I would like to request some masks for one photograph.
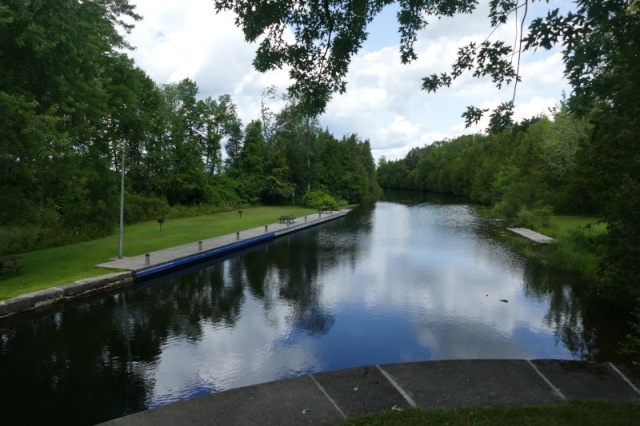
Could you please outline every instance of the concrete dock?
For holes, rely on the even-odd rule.
[[[136,256],[117,258],[105,263],[97,265],[99,267],[133,271],[138,279],[150,274],[156,274],[171,270],[189,263],[194,263],[207,260],[264,242],[326,222],[337,219],[344,216],[352,210],[346,209],[337,211],[320,213],[296,218],[293,222],[274,223],[235,233],[221,236]]]
[[[228,256],[243,249],[275,239],[281,236],[343,217],[352,210],[343,209],[338,211],[324,212],[296,218],[293,222],[274,223],[259,227],[163,250],[120,259],[117,259],[96,266],[128,272],[118,272],[92,278],[88,278],[21,295],[11,299],[0,301],[0,319],[31,311],[36,311],[75,299],[109,291],[120,290],[134,285],[150,277],[177,270],[182,267],[194,265],[201,262],[214,260],[218,257]]]
[[[531,230],[524,228],[506,228],[510,231],[514,233],[524,237],[538,244],[548,244],[554,241],[554,239]]]
[[[415,407],[427,410],[508,405],[537,405],[558,404],[568,399],[585,400],[602,400],[616,402],[640,402],[640,370],[613,364],[558,360],[456,360],[452,361],[431,361],[363,367],[316,374],[216,393],[134,414],[105,423],[113,426],[166,425],[207,425],[214,424],[237,425],[290,425],[316,423],[336,425],[347,419],[371,413]]]

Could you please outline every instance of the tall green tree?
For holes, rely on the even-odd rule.
[[[421,87],[429,93],[447,87],[467,72],[478,78],[488,77],[499,88],[509,84],[518,85],[521,53],[528,50],[549,49],[560,44],[564,57],[565,73],[572,87],[568,104],[571,111],[590,118],[594,126],[578,165],[593,171],[594,181],[603,182],[610,192],[600,191],[609,224],[610,256],[603,265],[603,275],[610,288],[623,288],[622,293],[640,294],[640,222],[634,217],[638,207],[633,200],[640,200],[639,152],[638,119],[640,112],[637,83],[640,79],[640,70],[638,58],[640,34],[640,12],[637,0],[574,0],[566,11],[550,8],[545,16],[529,16],[534,0],[490,0],[487,21],[493,30],[507,22],[510,16],[517,16],[518,34],[515,41],[505,40],[474,42],[460,48],[450,71],[423,77]],[[346,90],[345,80],[351,59],[360,49],[367,36],[366,27],[385,6],[393,4],[400,10],[397,14],[401,61],[405,64],[416,59],[415,43],[430,19],[472,12],[478,5],[478,0],[365,0],[353,2],[330,0],[322,2],[300,1],[293,6],[287,1],[256,2],[252,0],[215,0],[216,9],[234,11],[247,40],[260,42],[254,62],[256,69],[264,71],[288,65],[294,82],[289,89],[308,113],[317,114],[323,111],[332,94]],[[491,113],[490,132],[496,134],[513,127],[512,119],[516,91],[514,87],[513,97]],[[467,125],[478,122],[488,110],[470,106],[463,115]],[[293,32],[294,40],[290,41],[283,35],[287,29]],[[532,22],[525,29],[525,21]],[[602,291],[610,295],[613,291]]]
[[[164,194],[171,205],[178,204],[192,204],[205,202],[207,198],[207,184],[202,150],[203,140],[207,136],[200,131],[201,123],[201,118],[197,99],[198,89],[196,83],[188,78],[177,83],[167,84],[162,87],[164,98],[163,130],[157,147],[165,154],[161,157],[164,163],[162,173],[157,176],[159,186],[157,190],[159,194]]]
[[[14,177],[0,183],[3,193],[13,194],[12,205],[28,206],[24,211],[32,224],[63,226],[99,232],[108,231],[114,216],[112,182],[110,146],[105,137],[112,125],[110,118],[110,100],[114,94],[114,81],[109,74],[114,69],[109,65],[120,57],[120,50],[128,48],[123,35],[132,27],[128,22],[139,19],[126,0],[111,0],[80,2],[71,0],[51,1],[21,1],[7,0],[0,7],[0,91],[2,101],[3,139],[2,158],[2,171],[11,170]],[[6,215],[2,224],[13,224],[23,219]],[[20,128],[8,122],[12,117],[27,126]]]
[[[263,137],[261,121],[252,121],[247,125],[243,147],[238,159],[238,168],[237,179],[243,183],[249,199],[254,202],[259,200],[265,188],[267,177],[266,171],[267,159],[267,147]]]
[[[276,147],[285,153],[292,174],[291,178],[299,194],[311,190],[313,183],[314,169],[317,164],[317,136],[320,130],[317,119],[309,115],[295,98],[288,98],[285,107],[277,114],[275,122],[275,131],[268,146]]]

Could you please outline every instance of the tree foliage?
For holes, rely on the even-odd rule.
[[[377,173],[379,183],[384,187],[425,190],[463,196],[486,205],[494,206],[498,212],[514,219],[523,210],[529,210],[550,206],[556,211],[566,213],[585,213],[598,214],[602,212],[584,195],[585,191],[582,166],[579,162],[579,152],[587,142],[590,129],[586,119],[579,119],[563,107],[553,112],[552,119],[545,117],[525,121],[528,125],[488,135],[467,135],[411,150],[404,159],[393,161],[382,158],[379,163]]]
[[[289,89],[309,114],[316,115],[323,112],[332,94],[346,91],[346,76],[352,57],[358,53],[367,37],[367,26],[385,7],[394,4],[397,10],[400,57],[402,64],[413,62],[418,57],[415,46],[421,31],[427,27],[430,20],[475,12],[478,0],[366,0],[348,1],[338,0],[289,2],[281,0],[258,2],[251,0],[215,0],[216,11],[231,10],[237,15],[236,23],[244,32],[246,40],[259,43],[254,62],[256,70],[265,71],[289,66],[290,76],[294,82]],[[469,71],[476,78],[489,77],[498,88],[519,81],[519,59],[515,61],[524,49],[539,47],[551,48],[558,40],[558,33],[580,36],[578,13],[572,13],[562,18],[556,10],[548,16],[534,19],[527,33],[520,27],[519,36],[514,42],[501,40],[473,42],[459,49],[457,58],[450,71],[426,76],[422,80],[422,89],[431,92],[450,86],[453,81]],[[519,24],[523,28],[529,5],[537,0],[490,0],[488,33],[507,22],[508,18],[523,9],[523,16]],[[468,124],[478,121],[485,111],[472,107],[464,116]],[[290,40],[286,35],[287,29],[293,33],[294,40]],[[567,46],[568,52],[574,44]]]
[[[253,121],[244,130],[231,95],[223,94],[215,98],[202,96],[196,83],[189,79],[162,85],[155,84],[127,55],[124,35],[139,17],[127,0],[73,1],[10,1],[0,4],[0,202],[0,252],[29,250],[102,235],[111,231],[118,218],[120,173],[125,166],[125,221],[149,220],[172,211],[184,211],[184,206],[210,205],[217,209],[229,209],[249,203],[288,203],[296,191],[300,198],[307,190],[323,187],[318,170],[329,165],[319,162],[322,145],[317,121],[305,113],[296,99],[289,97],[283,111],[269,111],[264,98],[261,121]],[[359,199],[372,194],[350,191],[343,199]],[[370,153],[359,152],[356,161],[370,162]],[[367,184],[358,189],[367,192],[375,178],[369,174]],[[276,89],[268,88],[266,94],[275,95]]]
[[[98,2],[56,1],[9,1],[0,10],[0,116],[2,137],[0,141],[0,168],[3,178],[0,184],[3,205],[10,206],[5,214],[4,221],[51,226],[60,223],[78,233],[100,231],[112,226],[112,209],[115,199],[113,191],[109,137],[117,138],[124,129],[109,115],[109,105],[121,93],[113,75],[121,58],[120,49],[127,47],[122,34],[132,27],[127,22],[140,18],[126,0],[106,0]],[[87,163],[92,173],[83,173]],[[80,199],[84,202],[72,208]]]
[[[472,42],[460,48],[449,71],[433,74],[422,79],[422,88],[428,92],[441,90],[468,72],[475,78],[489,78],[497,88],[513,84],[513,98],[491,112],[488,133],[502,139],[503,132],[513,132],[511,139],[532,158],[550,161],[547,171],[528,163],[511,165],[507,157],[502,157],[498,175],[502,182],[509,182],[508,198],[520,198],[516,204],[527,203],[537,181],[553,176],[562,180],[568,154],[580,166],[573,182],[580,182],[579,197],[566,194],[585,208],[600,208],[610,224],[611,256],[603,266],[603,276],[609,276],[608,282],[625,281],[632,287],[640,287],[640,262],[632,261],[640,244],[640,226],[635,218],[636,207],[629,201],[640,199],[638,120],[640,109],[637,93],[640,70],[638,58],[640,34],[638,2],[633,0],[574,0],[569,9],[561,11],[557,2],[549,0],[490,0],[487,19],[490,35],[513,16],[519,25],[514,41],[496,40],[490,37],[480,43]],[[247,41],[260,41],[254,64],[260,72],[288,65],[294,83],[289,89],[306,115],[315,116],[323,111],[332,94],[346,90],[346,77],[351,58],[358,53],[367,36],[366,27],[384,7],[393,4],[399,9],[397,15],[401,62],[406,63],[416,60],[415,42],[431,19],[474,12],[478,4],[478,0],[425,0],[297,1],[214,0],[216,9],[234,11],[237,16],[236,24],[243,29]],[[578,151],[572,152],[558,143],[530,144],[526,131],[513,122],[517,83],[520,78],[520,58],[523,52],[555,47],[562,48],[566,75],[573,89],[566,103],[569,111],[590,120],[592,130]],[[421,186],[460,193],[473,188],[476,195],[489,201],[496,196],[491,186],[479,180],[471,183],[469,171],[465,170],[466,158],[435,150],[414,168],[404,160],[401,164],[385,162],[380,169],[385,184]],[[463,115],[467,125],[477,123],[488,110],[470,106]],[[530,16],[530,6],[536,2],[549,4],[546,15]],[[431,173],[425,172],[441,161],[440,155],[444,155],[448,165]],[[492,175],[487,167],[479,167],[476,172],[484,176]],[[530,131],[544,125],[533,123]],[[289,29],[293,35],[292,41],[285,34]]]

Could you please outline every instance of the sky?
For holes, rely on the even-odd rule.
[[[467,129],[461,116],[469,105],[490,109],[513,98],[513,85],[497,90],[488,77],[478,80],[466,74],[435,94],[421,90],[422,78],[435,73],[449,72],[460,47],[474,40],[477,45],[491,35],[491,39],[514,40],[517,26],[515,19],[500,27],[492,34],[488,17],[488,0],[480,0],[480,5],[474,14],[441,19],[431,18],[427,27],[419,34],[415,48],[419,58],[408,66],[400,63],[398,27],[394,7],[389,5],[368,27],[369,36],[358,55],[353,58],[347,78],[347,93],[335,95],[319,119],[320,125],[338,138],[355,133],[363,140],[369,140],[375,160],[383,156],[390,160],[403,158],[410,149],[470,133],[481,132],[487,127],[487,120]],[[158,84],[174,83],[188,77],[197,83],[202,98],[230,94],[244,125],[259,117],[261,95],[266,87],[274,85],[283,93],[290,83],[286,69],[261,73],[253,70],[252,63],[257,45],[246,43],[232,13],[215,14],[213,0],[129,0],[143,18],[126,38],[135,49],[128,54]],[[559,50],[551,51],[524,52],[520,70],[522,81],[517,87],[515,120],[549,113],[549,108],[554,107],[570,89],[563,75],[562,55]],[[529,7],[528,17],[544,15],[549,8],[571,4],[569,0],[558,0],[550,2],[534,2]],[[269,106],[276,112],[283,104],[276,100]]]

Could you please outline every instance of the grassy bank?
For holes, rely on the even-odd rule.
[[[572,273],[582,280],[594,282],[597,276],[601,250],[599,240],[606,232],[606,224],[601,222],[598,218],[585,216],[569,216],[553,215],[542,223],[535,223],[527,227],[556,240],[552,244],[544,245],[537,245],[522,237],[514,235],[505,230],[498,233],[496,237],[501,240],[506,241],[527,258],[552,269]],[[480,209],[481,214],[485,213]]]
[[[417,409],[406,409],[402,411],[391,411],[380,414],[370,415],[346,421],[342,424],[346,426],[367,425],[447,425],[452,426],[461,425],[509,425],[549,426],[572,425],[636,425],[640,416],[640,404],[602,402],[570,401],[562,404],[530,407],[513,407],[469,408],[450,410],[439,410],[425,411]]]
[[[16,276],[13,270],[5,270],[0,273],[0,300],[12,298],[19,295],[86,278],[107,274],[114,271],[98,268],[95,265],[105,262],[117,256],[119,251],[119,232],[106,238],[54,248],[24,253],[18,263],[24,266],[20,275]],[[291,213],[296,217],[314,214],[315,210],[298,207],[284,206],[282,207],[257,207],[244,210],[241,219],[237,211],[225,212],[210,215],[167,220],[161,227],[156,221],[126,226],[124,232],[124,256],[133,256],[201,240],[257,227],[276,222],[282,213]]]

